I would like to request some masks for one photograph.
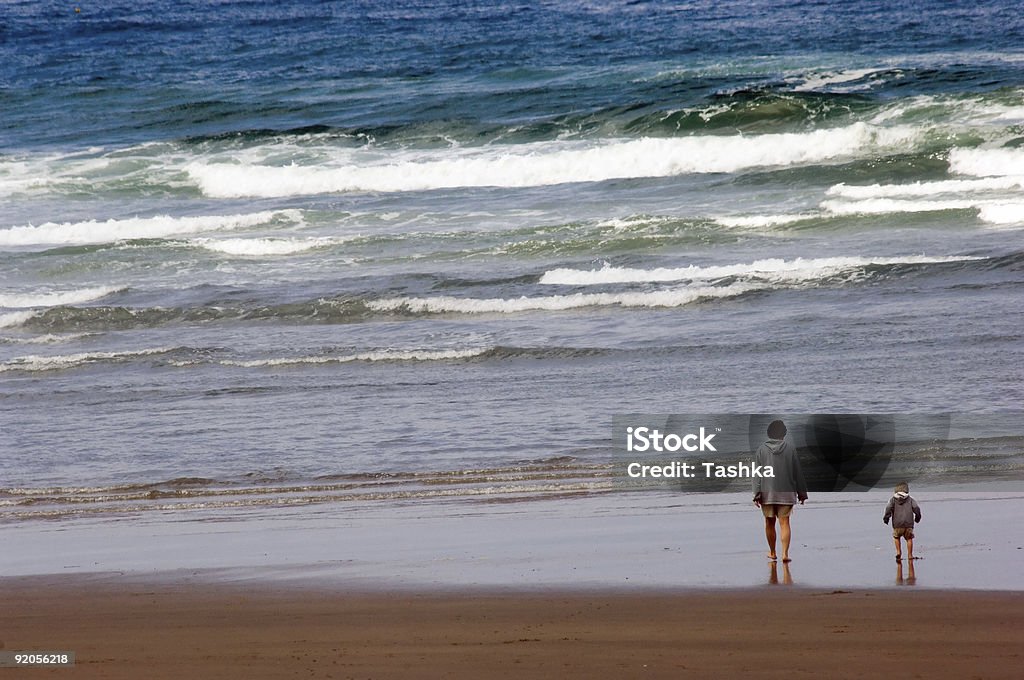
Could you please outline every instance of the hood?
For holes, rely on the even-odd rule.
[[[762,446],[766,448],[771,454],[778,454],[785,450],[787,444],[786,440],[768,439]]]
[[[895,499],[897,503],[902,504],[906,502],[910,498],[909,493],[900,491],[893,494],[893,498]]]

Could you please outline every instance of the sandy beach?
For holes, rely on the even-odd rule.
[[[1024,677],[1024,136],[1024,15],[1017,2],[814,3],[549,0],[545,2],[212,2],[201,0],[67,4],[10,0],[0,7],[0,676],[199,680],[282,678],[643,678],[985,680]],[[775,533],[755,503],[791,504],[800,459],[809,497]],[[904,482],[923,513],[918,524],[882,518],[888,502]],[[65,668],[8,669],[18,653],[69,653]],[[892,542],[894,525],[914,529],[913,548]]]
[[[707,678],[878,677],[889,673],[928,678],[1018,678],[1024,641],[1024,588],[1020,586],[1019,541],[981,520],[993,512],[1015,517],[1021,506],[1016,495],[929,494],[928,517],[935,529],[921,529],[919,562],[894,563],[887,528],[878,521],[879,499],[850,495],[798,509],[794,524],[797,541],[792,565],[766,562],[758,512],[730,499],[628,494],[576,500],[464,506],[455,523],[453,506],[433,513],[420,506],[342,515],[238,515],[233,523],[221,520],[34,523],[2,530],[6,549],[0,557],[0,636],[4,651],[75,651],[77,678],[406,678],[413,677],[500,678],[684,677]]]
[[[904,677],[953,678],[1019,678],[1024,646],[1024,593],[908,590],[818,590],[779,586],[715,592],[556,592],[497,593],[481,591],[418,593],[189,585],[180,583],[130,584],[98,577],[33,578],[0,580],[0,608],[4,613],[4,650],[58,649],[76,652],[75,677],[101,678],[406,678],[410,677],[495,678],[689,677],[702,678],[878,677],[896,673]],[[65,675],[69,669],[52,669],[50,675]]]

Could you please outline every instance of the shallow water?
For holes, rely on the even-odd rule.
[[[629,412],[990,412],[1017,409],[1022,399],[1024,57],[1016,4],[939,3],[902,9],[871,1],[835,6],[802,3],[628,4],[560,0],[539,5],[417,2],[395,9],[372,3],[160,3],[72,8],[55,2],[5,2],[0,43],[0,504],[4,522],[152,511],[174,515],[219,509],[227,519],[253,502],[281,509],[355,497],[433,503],[446,494],[543,497],[604,490],[613,415]]]

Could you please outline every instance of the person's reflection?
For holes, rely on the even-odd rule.
[[[905,580],[903,567],[904,565],[902,561],[897,562],[896,584],[901,585],[912,586],[916,585],[915,561],[910,559],[907,563],[908,567],[907,576]]]
[[[769,584],[774,585],[779,585],[778,562],[773,561],[769,563],[770,567]],[[783,572],[782,577],[782,584],[787,585],[792,585],[793,583],[790,567],[790,563],[784,562],[782,565]]]

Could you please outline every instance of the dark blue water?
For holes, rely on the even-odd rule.
[[[613,415],[624,412],[996,411],[1017,408],[1023,396],[1024,23],[1016,3],[565,2],[542,3],[208,2],[79,4],[9,1],[0,8],[0,445],[5,470],[0,489],[81,488],[123,483],[153,502],[207,486],[359,479],[365,473],[450,475],[467,468],[491,470],[498,481],[480,481],[480,495],[508,493],[504,476],[536,464],[545,483],[522,493],[591,489],[601,484]]]
[[[729,88],[773,88],[795,71],[813,66],[889,66],[905,73],[886,96],[992,90],[1019,85],[1022,62],[1001,57],[1019,53],[1024,23],[1014,3],[927,2],[923,3],[731,2],[702,3],[640,2],[445,3],[309,2],[253,3],[248,2],[86,3],[28,2],[5,3],[0,20],[0,99],[4,111],[0,147],[11,149],[112,145],[264,130],[306,130],[324,126],[353,131],[425,128],[463,124],[469,137],[516,124],[539,125],[573,116],[629,120],[641,112],[706,100]]]

